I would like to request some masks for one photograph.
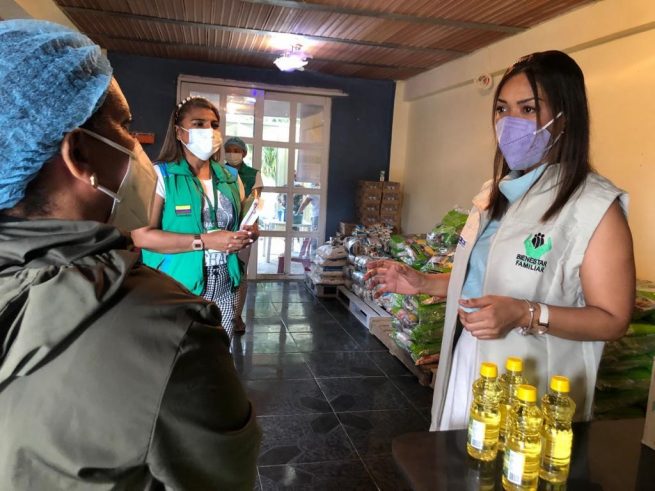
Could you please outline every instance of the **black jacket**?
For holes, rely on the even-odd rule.
[[[261,433],[236,373],[216,306],[192,295],[172,279],[138,263],[138,254],[128,250],[129,241],[114,228],[99,223],[50,220],[29,221],[1,218],[0,223],[0,435],[0,489],[161,489],[253,489]]]

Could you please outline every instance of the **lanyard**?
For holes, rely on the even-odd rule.
[[[204,186],[200,179],[196,176],[193,181],[201,195],[208,208],[214,230],[218,229],[217,212],[219,206],[218,203],[218,193],[216,180],[212,169],[210,165],[210,174],[214,200],[213,204],[205,192]],[[201,217],[201,227],[206,232],[208,231],[204,228],[204,224]]]

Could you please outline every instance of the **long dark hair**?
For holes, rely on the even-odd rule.
[[[176,136],[176,127],[191,109],[198,108],[210,109],[214,112],[218,121],[220,121],[220,116],[217,108],[208,100],[202,97],[189,97],[178,104],[171,114],[169,120],[165,139],[159,154],[157,160],[161,162],[177,162],[184,158],[183,146]]]
[[[531,86],[535,99],[538,126],[547,123],[541,120],[540,105],[536,95],[542,90],[548,101],[553,118],[562,111],[562,116],[556,119],[549,129],[551,134],[550,148],[545,157],[547,164],[560,163],[556,197],[541,218],[544,222],[558,214],[563,207],[585,180],[586,176],[593,170],[590,163],[589,148],[590,135],[588,106],[583,73],[575,61],[565,53],[558,51],[546,51],[530,54],[520,59],[506,71],[496,89],[494,97],[492,122],[495,121],[495,110],[501,90],[509,79],[521,73],[525,74]],[[494,161],[493,184],[488,208],[491,219],[501,219],[508,207],[508,201],[499,189],[499,182],[511,171],[497,145]]]

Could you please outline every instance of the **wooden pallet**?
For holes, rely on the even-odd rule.
[[[337,297],[337,289],[340,285],[329,285],[315,284],[309,276],[310,275],[305,275],[304,281],[305,285],[308,289],[315,297],[324,298],[333,298]]]
[[[436,372],[436,365],[417,366],[414,361],[406,350],[397,345],[391,336],[393,328],[386,329],[375,326],[370,331],[374,335],[388,348],[390,353],[395,357],[411,372],[416,376],[420,384],[426,386],[434,387],[434,380]]]
[[[373,326],[378,326],[385,329],[391,329],[391,316],[381,307],[372,302],[368,302],[356,295],[344,286],[337,287],[337,299],[371,332]]]
[[[358,318],[363,325],[387,347],[390,353],[394,356],[412,373],[416,376],[420,384],[426,386],[434,387],[434,381],[436,373],[436,365],[416,366],[413,360],[408,352],[397,345],[391,337],[393,331],[391,315],[381,307],[374,303],[365,301],[343,286],[337,288],[337,298],[354,316]]]

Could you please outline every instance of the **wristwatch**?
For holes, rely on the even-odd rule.
[[[538,303],[540,310],[539,318],[537,324],[538,328],[537,329],[538,334],[544,335],[548,331],[549,327],[549,309],[546,304]]]
[[[204,250],[204,244],[201,238],[201,234],[194,234],[194,239],[192,242],[192,250],[197,251],[199,251]]]

